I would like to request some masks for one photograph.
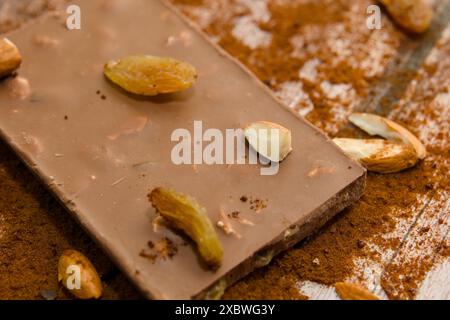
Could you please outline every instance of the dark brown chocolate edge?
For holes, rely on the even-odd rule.
[[[361,165],[353,161],[353,166],[363,168],[364,172],[361,176],[315,210],[309,213],[308,217],[290,226],[281,234],[225,275],[219,280],[206,289],[193,296],[192,299],[204,299],[207,292],[222,280],[226,281],[227,288],[257,268],[257,259],[269,252],[274,256],[291,247],[316,231],[335,215],[361,197],[364,190],[366,178],[366,171]],[[72,200],[67,198],[62,191],[58,190],[57,186],[33,161],[26,153],[21,151],[20,146],[14,143],[0,127],[0,138],[7,143],[31,171],[70,213],[75,220],[106,253],[118,267],[147,299],[164,299],[164,294],[160,292],[151,292],[141,285],[141,281],[131,276],[136,271],[128,265],[120,263],[120,258],[113,253],[108,247],[109,241],[96,232],[94,226],[84,219],[80,211]],[[342,153],[341,149],[328,138],[326,133],[305,120],[297,113],[283,104],[267,86],[263,83],[242,63],[228,53],[209,38],[207,34],[182,14],[180,10],[166,0],[158,0],[174,13],[190,28],[199,34],[222,55],[234,62],[263,90],[268,94],[282,107],[290,111],[292,115],[304,122],[327,139],[329,143]],[[51,18],[54,14],[48,13],[25,24],[21,28],[26,27],[42,19]],[[285,238],[284,232],[298,228],[290,237]],[[15,30],[1,35],[5,37]]]
[[[301,221],[292,225],[276,238],[268,245],[258,251],[235,268],[230,271],[214,284],[207,289],[192,297],[194,299],[204,299],[207,292],[222,280],[226,280],[226,287],[230,286],[249,274],[257,268],[264,267],[269,264],[273,257],[288,249],[307,237],[312,235],[316,232],[337,214],[357,200],[362,196],[365,187],[366,179],[366,174],[365,173],[315,210],[310,213],[306,221]],[[258,261],[262,257],[268,262],[262,266]],[[287,234],[285,233],[290,230],[293,232]]]

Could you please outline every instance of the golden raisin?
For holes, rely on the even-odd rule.
[[[161,94],[178,92],[190,88],[195,82],[197,78],[197,73],[195,68],[188,63],[169,58],[156,57],[148,55],[139,55],[135,56],[129,56],[119,60],[114,60],[107,63],[104,68],[104,73],[107,78],[128,92],[140,95],[151,96]]]
[[[150,201],[159,214],[163,217],[175,228],[184,232],[196,243],[201,256],[211,268],[216,269],[221,265],[223,258],[223,250],[215,229],[207,214],[205,209],[199,205],[195,199],[169,189],[159,188],[155,188],[148,196]]]

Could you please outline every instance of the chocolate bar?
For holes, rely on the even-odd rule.
[[[278,102],[263,84],[180,16],[170,5],[157,1],[136,0],[74,1],[81,11],[80,28],[67,29],[66,16],[50,15],[6,36],[20,49],[23,61],[16,75],[0,82],[0,135],[55,194],[79,222],[105,250],[148,298],[163,299],[209,298],[216,291],[232,284],[256,268],[266,265],[275,255],[293,245],[318,228],[338,212],[360,197],[364,187],[365,170],[347,157],[318,130]],[[268,175],[261,174],[264,164],[207,164],[193,159],[192,164],[179,164],[173,161],[173,133],[181,129],[193,134],[200,123],[204,132],[210,128],[225,132],[259,120],[272,121],[292,131],[292,152],[280,164],[276,174]],[[146,54],[177,59],[191,63],[198,70],[198,80],[194,87],[179,93],[149,97],[131,95],[109,81],[102,75],[105,62],[135,54]],[[155,187],[170,188],[194,197],[206,210],[218,233],[224,252],[222,266],[216,270],[206,269],[193,243],[182,234],[165,225],[147,200],[147,194]]]

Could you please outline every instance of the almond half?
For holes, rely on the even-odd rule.
[[[15,44],[8,39],[4,38],[0,40],[0,78],[7,76],[14,72],[14,71],[20,67],[22,60],[21,56],[18,49]]]
[[[349,121],[353,124],[371,135],[378,135],[392,141],[405,143],[412,146],[416,152],[419,159],[424,159],[427,153],[425,147],[417,137],[404,127],[393,121],[377,115],[366,113],[354,113],[349,116]]]
[[[405,29],[411,32],[417,33],[421,33],[425,31],[429,28],[431,21],[433,17],[433,11],[429,5],[426,0],[379,0],[386,8],[389,13],[396,23]]]
[[[244,134],[250,146],[261,155],[273,162],[282,162],[292,150],[291,134],[290,130],[278,124],[266,121],[258,121],[247,125],[244,129]]]
[[[335,288],[337,293],[342,300],[380,300],[379,298],[366,289],[359,285],[351,283],[345,282],[339,282],[335,284]]]
[[[58,281],[76,297],[80,299],[97,299],[101,297],[103,289],[100,278],[96,270],[89,260],[81,253],[75,250],[65,250],[61,256],[58,263]]]
[[[412,167],[417,163],[418,159],[414,149],[410,146],[405,144],[393,142],[381,139],[360,139],[336,138],[332,141],[337,144],[343,151],[346,155],[362,164],[370,171],[381,173],[393,173]]]

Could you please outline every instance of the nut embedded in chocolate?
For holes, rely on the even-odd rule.
[[[245,127],[244,132],[246,138],[252,148],[261,155],[274,162],[280,162],[284,160],[292,150],[291,135],[291,131],[288,129],[278,124],[267,121],[258,121],[249,124]]]
[[[205,210],[192,198],[171,190],[162,188],[155,188],[148,196],[150,201],[159,214],[165,218],[168,222],[176,228],[186,233],[192,240],[196,242],[199,251],[202,257],[211,268],[216,269],[222,264],[223,256],[223,249],[216,232]]]
[[[11,74],[20,67],[22,60],[21,54],[15,44],[8,39],[4,38],[0,40],[0,78],[7,76]]]

